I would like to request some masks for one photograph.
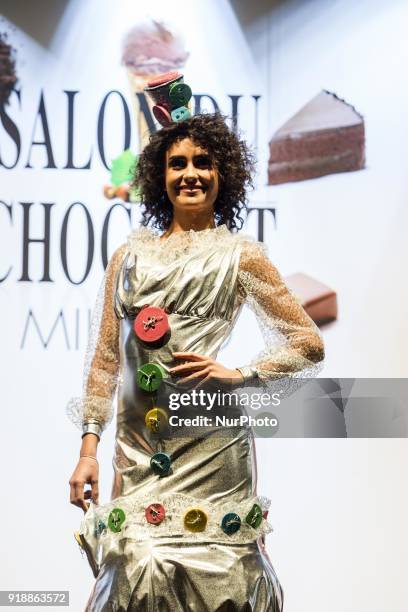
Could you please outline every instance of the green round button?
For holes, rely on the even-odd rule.
[[[261,508],[258,504],[254,504],[251,509],[246,516],[245,521],[248,524],[255,529],[259,527],[262,521],[263,517],[262,509]]]
[[[175,83],[170,86],[169,91],[169,98],[173,108],[183,106],[188,103],[192,96],[192,90],[187,84],[183,83]]]
[[[163,368],[159,365],[155,363],[147,363],[139,367],[137,371],[137,383],[142,390],[149,392],[153,392],[157,390],[160,386],[165,374]]]
[[[111,530],[116,533],[121,531],[122,524],[123,524],[126,518],[125,512],[120,508],[114,508],[110,513],[108,519],[108,525]]]

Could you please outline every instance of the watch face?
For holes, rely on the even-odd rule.
[[[161,308],[150,306],[145,306],[140,311],[136,317],[134,323],[134,332],[139,340],[146,344],[155,344],[163,341],[170,330],[167,313]]]

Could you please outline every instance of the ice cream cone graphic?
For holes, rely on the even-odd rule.
[[[122,64],[126,67],[132,98],[132,106],[139,139],[139,152],[147,144],[150,134],[149,126],[137,94],[143,94],[143,100],[151,114],[153,102],[149,97],[144,95],[144,89],[150,81],[160,74],[182,69],[189,55],[179,34],[175,33],[174,28],[161,22],[153,20],[149,20],[141,23],[132,28],[124,38],[122,53]]]
[[[138,99],[137,94],[138,93],[144,94],[144,88],[153,77],[155,75],[137,75],[129,68],[127,72],[132,98],[132,106],[133,114],[138,135],[139,151],[141,151],[147,143],[149,138],[150,132],[146,119]],[[146,103],[151,113],[152,103],[146,97]]]

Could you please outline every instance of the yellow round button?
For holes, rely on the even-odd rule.
[[[202,509],[198,508],[191,508],[185,513],[184,518],[184,525],[187,530],[194,532],[200,532],[205,530],[208,518],[206,514]]]
[[[158,407],[154,407],[147,412],[145,416],[145,423],[148,428],[154,433],[161,433],[166,429],[168,421],[167,414],[165,410]]]

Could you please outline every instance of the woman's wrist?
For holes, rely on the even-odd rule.
[[[98,462],[98,460],[96,456],[97,455],[87,454],[80,453],[80,460],[83,459],[89,459],[94,460],[97,464]]]
[[[80,450],[80,454],[95,455],[96,457],[96,453],[99,442],[99,437],[94,434],[90,433],[83,436]]]

